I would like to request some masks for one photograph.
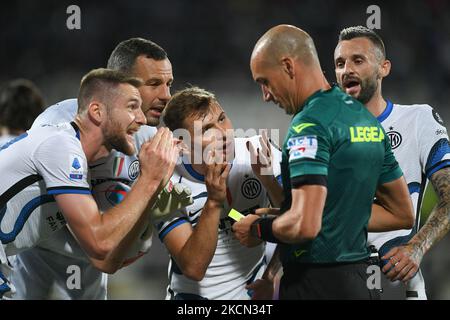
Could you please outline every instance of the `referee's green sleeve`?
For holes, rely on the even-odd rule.
[[[385,138],[385,150],[386,150],[383,164],[381,173],[378,181],[378,185],[394,181],[404,175],[391,149],[390,140]],[[384,137],[387,137],[386,133]]]

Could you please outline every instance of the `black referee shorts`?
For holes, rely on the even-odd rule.
[[[368,289],[367,282],[368,275],[367,270],[369,262],[356,262],[354,263],[324,264],[291,264],[283,267],[284,274],[281,280],[279,295],[280,300],[379,300],[380,296],[379,291],[375,289]]]

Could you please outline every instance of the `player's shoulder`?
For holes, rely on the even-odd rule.
[[[408,105],[395,103],[393,105],[394,111],[405,112],[409,113],[422,114],[428,113],[434,110],[432,106],[428,104],[412,104]]]
[[[43,125],[39,127],[35,127],[30,129],[27,133],[34,142],[36,147],[40,144],[44,143],[52,145],[55,149],[61,147],[63,147],[69,144],[75,144],[81,146],[76,128],[69,122],[66,122],[58,124]]]
[[[393,104],[393,110],[394,114],[398,114],[400,116],[405,116],[412,117],[418,120],[418,123],[423,123],[436,122],[443,126],[444,126],[443,120],[436,110],[432,106],[428,104],[413,104],[409,105],[397,104]]]
[[[32,128],[35,127],[51,124],[55,124],[72,121],[75,117],[78,109],[78,104],[77,99],[66,99],[48,107],[37,117],[33,123]]]

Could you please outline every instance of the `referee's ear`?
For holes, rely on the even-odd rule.
[[[380,69],[380,73],[379,73],[381,78],[387,77],[390,73],[391,68],[391,64],[390,60],[386,59],[381,63]]]

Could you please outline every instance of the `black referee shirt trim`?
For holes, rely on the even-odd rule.
[[[313,174],[309,175],[304,175],[291,178],[291,184],[292,188],[298,188],[304,185],[321,185],[327,187],[327,176],[323,175],[316,175]]]

